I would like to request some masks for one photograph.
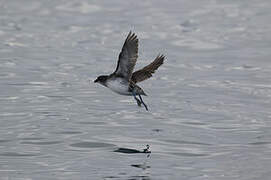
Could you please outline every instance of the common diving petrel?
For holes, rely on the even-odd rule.
[[[136,101],[138,106],[144,105],[145,108],[148,112],[148,107],[143,101],[141,95],[147,96],[143,89],[136,84],[147,79],[151,77],[154,72],[163,64],[165,57],[164,55],[158,55],[153,62],[141,69],[137,71],[133,72],[138,56],[138,39],[136,35],[130,31],[125,41],[121,51],[119,57],[116,70],[112,74],[108,75],[102,75],[97,78],[94,82],[99,83],[104,86],[119,94],[124,95],[133,96]],[[139,100],[137,97],[135,96],[139,96]]]

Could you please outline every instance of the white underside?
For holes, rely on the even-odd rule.
[[[132,95],[132,93],[130,92],[128,92],[128,82],[124,82],[119,78],[116,79],[112,81],[108,80],[110,81],[107,81],[106,86],[113,91],[119,94],[124,95]]]

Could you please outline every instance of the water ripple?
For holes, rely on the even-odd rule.
[[[210,146],[213,144],[198,142],[190,141],[176,140],[165,139],[160,141],[167,142],[178,144],[184,144],[199,145]]]
[[[97,142],[91,142],[83,141],[85,142],[73,143],[75,144],[70,144],[71,147],[84,148],[98,148],[109,147],[113,147],[116,145],[112,144]]]
[[[190,157],[196,157],[209,156],[209,154],[199,153],[168,153],[170,154],[179,156]]]
[[[248,145],[256,145],[254,146],[263,145],[267,145],[271,144],[271,142],[265,141],[261,142],[258,142],[248,143]]]
[[[50,145],[64,143],[61,141],[22,141],[21,144],[25,144],[40,145]]]
[[[10,152],[3,152],[5,153],[0,153],[0,156],[4,156],[17,157],[28,157],[37,156],[41,154],[31,153],[24,153]]]

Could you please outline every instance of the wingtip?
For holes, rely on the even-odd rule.
[[[160,56],[160,58],[165,59],[166,56],[163,54],[159,54]]]
[[[157,60],[162,61],[162,65],[166,57],[164,54],[161,54],[159,53],[156,58]]]
[[[130,30],[127,36],[126,41],[127,43],[127,41],[131,41],[132,40],[133,41],[137,41],[138,43],[138,39],[136,34]]]

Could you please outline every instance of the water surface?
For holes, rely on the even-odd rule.
[[[240,1],[224,0],[166,1],[95,1],[77,0],[55,1],[14,0],[0,3],[0,167],[0,179],[100,179],[173,180],[185,179],[198,180],[237,179],[241,180],[270,178],[271,156],[271,88],[271,65],[270,60],[271,48],[270,2],[262,0],[256,2],[252,0]],[[143,98],[151,110],[147,113],[144,108],[139,108],[131,97],[117,95],[107,89],[91,82],[99,75],[113,72],[120,49],[126,36],[130,30],[136,32],[140,40],[137,69],[149,63],[159,53],[164,53],[167,58],[165,63],[150,80],[139,84],[149,96]],[[152,154],[117,152],[119,148],[142,151],[148,143]]]

